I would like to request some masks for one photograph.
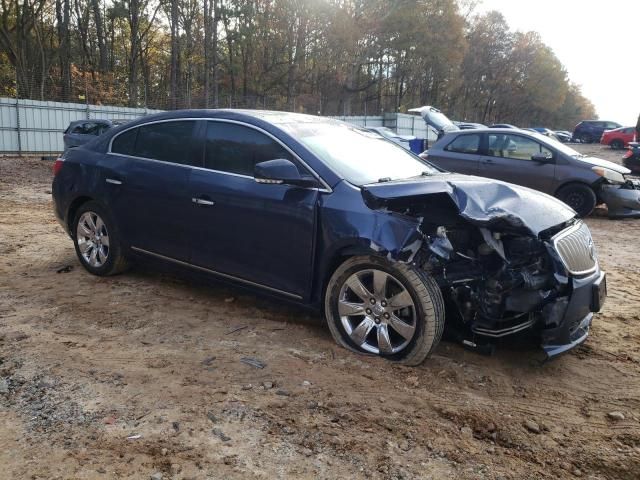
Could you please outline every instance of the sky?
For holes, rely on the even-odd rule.
[[[583,94],[593,102],[600,119],[618,122],[626,126],[635,125],[640,113],[640,0],[618,0],[606,2],[599,0],[482,0],[475,12],[496,10],[502,13],[512,30],[537,31],[548,46],[552,48],[567,70],[570,79],[581,86]]]

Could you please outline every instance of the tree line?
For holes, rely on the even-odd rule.
[[[28,98],[169,109],[229,107],[271,108],[325,115],[373,115],[433,104],[455,119],[485,123],[499,122],[569,128],[582,119],[595,117],[594,107],[569,78],[564,66],[536,32],[513,32],[500,12],[476,13],[476,0],[0,0],[0,95]]]

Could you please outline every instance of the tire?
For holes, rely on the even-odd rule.
[[[89,201],[79,207],[74,218],[72,233],[76,253],[80,262],[87,271],[95,275],[102,276],[114,275],[122,272],[129,268],[129,262],[124,253],[120,237],[114,221],[108,211],[95,201]]]
[[[590,134],[586,133],[582,133],[584,134],[580,134],[579,138],[582,143],[586,143],[589,144],[593,142],[593,140]]]
[[[328,283],[325,294],[325,314],[330,331],[338,344],[354,352],[377,355],[398,363],[409,365],[419,365],[431,354],[441,339],[445,321],[444,303],[440,289],[434,279],[423,272],[407,264],[391,262],[381,257],[369,256],[350,257],[336,269]],[[377,289],[374,283],[375,279],[379,279]]]
[[[587,217],[593,210],[597,203],[597,198],[595,193],[592,188],[587,185],[578,183],[573,183],[564,186],[559,189],[556,195],[556,197],[571,207],[577,212],[579,217]]]
[[[615,150],[623,149],[624,147],[624,142],[618,139],[614,139],[610,144],[610,147]]]

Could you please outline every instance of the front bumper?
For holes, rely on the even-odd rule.
[[[602,199],[607,205],[609,218],[615,219],[622,218],[640,218],[640,180],[629,180],[623,185],[604,184],[601,186],[600,195]]]
[[[544,322],[541,332],[541,345],[548,358],[554,357],[571,349],[584,342],[588,335],[594,312],[600,311],[607,295],[606,276],[599,268],[593,273],[584,277],[572,277],[572,290],[569,296],[559,298],[554,302],[545,306],[542,313]]]

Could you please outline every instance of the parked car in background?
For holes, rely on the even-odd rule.
[[[574,141],[579,141],[583,143],[591,143],[599,141],[604,131],[619,128],[622,126],[615,122],[610,121],[592,120],[586,120],[580,122],[575,126],[572,137]]]
[[[91,120],[86,120],[72,121],[63,134],[64,150],[77,147],[90,141],[110,129],[128,122],[128,120],[111,120],[93,119]]]
[[[623,157],[623,163],[626,167],[630,169],[634,175],[640,175],[640,143],[634,142],[630,142],[628,150]]]
[[[501,124],[493,124],[488,127],[491,128],[504,128],[515,129],[519,129],[519,127],[509,124],[499,123]]]
[[[585,341],[594,312],[600,310],[606,294],[606,277],[599,267],[589,229],[566,205],[551,197],[515,185],[445,172],[381,137],[337,120],[282,112],[218,110],[182,110],[150,116],[113,130],[87,145],[69,150],[55,162],[52,191],[56,215],[73,241],[79,261],[91,274],[103,276],[124,271],[134,257],[176,266],[322,310],[334,339],[343,347],[411,365],[419,364],[435,349],[446,323],[470,343],[525,332],[539,340],[549,357],[563,352]]]
[[[604,131],[600,140],[601,144],[609,146],[614,149],[622,149],[627,146],[630,142],[634,142],[636,134],[635,127],[623,127]]]
[[[555,196],[570,206],[581,216],[589,215],[596,205],[603,202],[607,204],[611,218],[640,216],[640,182],[627,179],[630,170],[615,163],[583,155],[566,145],[546,136],[521,130],[503,129],[486,129],[471,131],[454,132],[446,135],[432,146],[424,156],[431,162],[440,167],[451,171],[497,179],[532,188]]]
[[[558,140],[556,133],[552,130],[548,128],[544,127],[531,127],[531,131],[532,130],[541,134],[548,137]]]
[[[437,138],[441,138],[445,133],[460,130],[460,127],[453,123],[449,118],[436,108],[431,106],[423,106],[420,107],[409,109],[408,112],[419,114],[423,119],[429,128],[433,129],[436,132]]]
[[[572,133],[567,131],[559,130],[558,130],[554,132],[557,138],[563,143],[568,143],[572,141]]]
[[[361,127],[365,130],[370,131],[376,133],[393,142],[408,150],[411,150],[410,142],[417,139],[416,137],[411,135],[402,135],[398,134],[389,128],[387,127]]]
[[[458,126],[461,130],[469,129],[486,128],[486,125],[484,125],[479,123],[467,122],[457,121],[453,121],[454,124]]]

